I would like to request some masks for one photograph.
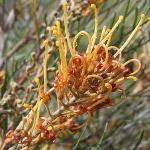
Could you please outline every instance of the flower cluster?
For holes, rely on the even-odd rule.
[[[112,28],[113,29],[107,29],[105,25],[99,38],[97,34],[98,30],[98,13],[95,4],[90,5],[95,15],[95,27],[94,32],[92,36],[86,31],[80,31],[74,38],[73,43],[69,36],[68,25],[68,16],[67,9],[68,5],[66,0],[65,0],[63,5],[64,15],[64,23],[65,37],[61,29],[61,24],[58,20],[56,23],[51,29],[51,34],[56,37],[56,46],[58,47],[60,56],[60,61],[58,64],[58,69],[55,74],[55,78],[53,82],[53,88],[48,91],[47,88],[47,71],[48,49],[48,40],[44,41],[45,50],[44,55],[44,66],[43,70],[44,76],[44,89],[40,86],[40,82],[38,78],[34,79],[38,87],[38,94],[37,103],[33,106],[28,104],[24,104],[24,107],[31,109],[30,113],[24,118],[15,131],[10,131],[7,133],[5,142],[8,143],[12,141],[16,142],[20,144],[24,147],[27,147],[46,140],[53,141],[62,134],[68,130],[72,132],[86,125],[90,121],[93,114],[98,109],[112,105],[111,93],[120,90],[120,86],[128,79],[136,80],[137,78],[135,76],[139,71],[141,67],[141,62],[137,59],[131,59],[125,62],[122,62],[122,52],[126,47],[129,43],[142,23],[144,19],[143,13],[139,22],[136,27],[131,34],[124,44],[119,48],[115,46],[111,46],[110,43],[113,33],[123,19],[123,16],[120,16],[118,20]],[[86,50],[82,53],[77,51],[76,47],[77,41],[80,36],[86,36],[88,40],[88,45]],[[57,96],[57,109],[53,114],[48,105],[49,101],[52,101],[50,94],[54,90]],[[41,106],[44,105],[46,110],[50,116],[47,117],[41,117],[40,114]],[[77,121],[79,116],[84,115],[82,114],[87,114],[87,119],[81,123]],[[133,63],[135,66],[133,71],[131,71],[127,64]],[[68,49],[69,49],[71,56],[69,60],[67,60],[66,55],[68,53]],[[98,40],[98,44],[95,44],[97,38]],[[111,52],[114,50],[114,53]]]

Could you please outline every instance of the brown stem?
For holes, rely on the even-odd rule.
[[[21,50],[19,49],[25,45],[23,44],[25,44],[31,39],[34,32],[32,31],[34,30],[29,30],[27,34],[24,36],[26,37],[24,37],[11,49],[6,55],[6,60],[10,58],[12,56],[19,50]]]

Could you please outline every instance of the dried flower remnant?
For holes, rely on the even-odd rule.
[[[26,147],[31,146],[39,142],[47,140],[54,142],[53,141],[67,130],[74,131],[86,125],[91,119],[93,113],[98,109],[112,105],[111,93],[120,90],[120,86],[128,79],[136,80],[137,78],[135,76],[141,68],[141,62],[137,59],[131,59],[126,62],[122,63],[122,52],[126,47],[131,40],[142,23],[144,19],[144,15],[142,13],[140,21],[124,44],[119,48],[115,46],[110,46],[110,43],[113,33],[123,19],[123,16],[120,16],[118,20],[113,27],[109,31],[104,25],[98,44],[95,44],[96,38],[98,37],[97,33],[98,27],[98,17],[96,5],[92,3],[91,8],[93,9],[95,16],[95,27],[94,32],[92,36],[86,31],[80,31],[74,38],[73,43],[70,37],[68,27],[68,4],[66,0],[64,0],[63,11],[64,9],[64,16],[65,36],[61,30],[61,25],[59,21],[51,28],[53,36],[56,36],[56,46],[58,47],[60,56],[60,61],[58,64],[58,69],[55,74],[55,78],[53,82],[53,88],[47,92],[47,74],[48,44],[48,40],[44,41],[45,50],[44,55],[44,66],[43,70],[44,74],[44,88],[43,92],[38,78],[34,79],[38,87],[38,94],[37,103],[33,106],[29,104],[24,105],[26,108],[31,109],[30,113],[24,118],[15,131],[10,131],[7,133],[5,142],[8,143],[12,141],[16,142],[22,145],[22,147]],[[77,40],[79,37],[83,35],[87,37],[89,43],[85,52],[83,53],[78,52],[76,48]],[[53,89],[57,96],[57,110],[53,113],[51,113],[48,106],[48,102],[50,101],[50,93]],[[40,114],[42,105],[44,105],[49,115],[48,117],[42,117]],[[78,117],[87,113],[87,119],[81,123],[77,122]],[[133,73],[127,65],[131,63],[136,64]],[[66,56],[68,52],[68,47],[71,55],[71,57],[68,62]],[[116,51],[114,55],[111,53],[110,49],[114,49]]]
[[[3,85],[5,80],[5,70],[1,69],[0,70],[0,89]]]
[[[80,14],[82,16],[86,16],[90,14],[90,10],[89,7],[91,4],[100,5],[106,2],[108,0],[83,0],[85,1],[81,0],[73,0],[73,7],[74,11],[73,12],[73,16],[76,15],[78,16]]]

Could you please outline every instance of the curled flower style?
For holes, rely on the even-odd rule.
[[[5,142],[8,143],[11,141],[19,142],[18,143],[25,147],[31,146],[39,142],[47,140],[52,141],[52,142],[67,130],[72,131],[72,132],[86,125],[91,119],[94,112],[99,109],[113,105],[111,94],[112,93],[120,90],[120,86],[128,79],[138,80],[135,76],[139,71],[141,67],[141,62],[137,59],[131,59],[125,62],[122,62],[122,52],[126,47],[129,43],[142,23],[144,19],[143,13],[139,22],[131,34],[126,41],[120,48],[109,44],[110,43],[113,33],[119,25],[123,19],[123,16],[120,16],[118,20],[112,28],[113,29],[108,29],[104,26],[101,34],[98,41],[98,44],[95,44],[98,37],[98,14],[97,9],[95,4],[91,4],[91,8],[94,12],[95,18],[95,26],[94,32],[92,36],[86,31],[81,31],[74,37],[73,42],[70,38],[68,27],[68,4],[66,0],[64,0],[63,11],[64,9],[64,29],[65,35],[62,34],[60,21],[57,21],[56,23],[51,29],[53,35],[56,36],[56,46],[58,47],[60,56],[60,61],[58,64],[58,69],[55,74],[55,78],[53,82],[53,88],[48,91],[47,88],[47,71],[48,49],[48,40],[44,41],[45,50],[44,55],[44,66],[43,71],[44,75],[44,89],[41,88],[39,79],[35,77],[35,81],[38,87],[38,94],[37,103],[33,106],[29,104],[25,104],[24,107],[31,109],[30,113],[24,118],[15,131],[10,131],[7,133]],[[88,40],[88,45],[86,50],[82,53],[77,51],[76,47],[77,45],[77,41],[80,36],[86,36]],[[51,100],[50,92],[54,90],[57,96],[57,110],[52,113],[49,109],[48,104]],[[44,105],[49,115],[48,117],[40,117],[41,106]],[[77,121],[79,116],[86,115],[87,119],[81,123]],[[131,63],[135,64],[134,70],[132,72],[128,66]],[[68,61],[66,56],[68,52],[68,48],[71,55],[70,59]],[[114,55],[111,50],[115,51]]]

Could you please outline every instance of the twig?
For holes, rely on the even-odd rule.
[[[40,37],[39,28],[37,16],[36,11],[37,1],[35,0],[31,0],[31,7],[32,15],[34,23],[34,26],[37,37],[37,48],[39,52],[40,49]]]
[[[23,44],[26,44],[31,38],[34,32],[33,30],[29,30],[27,34],[26,33],[25,37],[22,37],[24,38],[20,40],[12,49],[13,50],[9,50],[11,51],[7,53],[6,56],[6,61],[8,59],[13,55],[19,50],[21,50],[19,49],[25,45]]]

